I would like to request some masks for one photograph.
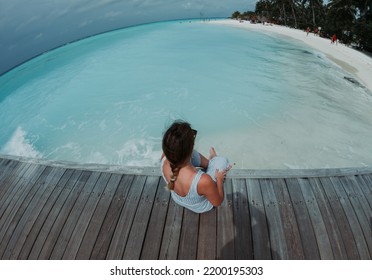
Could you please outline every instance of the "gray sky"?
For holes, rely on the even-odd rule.
[[[248,10],[254,10],[256,0],[0,0],[0,74],[34,56],[68,42],[94,34],[131,25],[156,21],[183,18],[198,18],[201,13],[206,17],[227,17],[237,10],[242,12]]]

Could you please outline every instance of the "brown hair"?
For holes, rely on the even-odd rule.
[[[192,152],[194,147],[195,134],[195,130],[192,129],[190,124],[186,122],[178,120],[173,123],[167,130],[164,134],[162,142],[162,148],[164,153],[170,164],[172,172],[170,181],[167,186],[168,190],[174,190],[174,183],[176,180],[180,169]]]

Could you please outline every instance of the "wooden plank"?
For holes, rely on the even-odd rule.
[[[320,258],[328,260],[330,259],[334,259],[332,248],[328,235],[326,227],[322,216],[315,196],[312,191],[309,180],[303,178],[299,178],[298,180],[300,188],[302,192],[304,199],[313,227],[319,250]]]
[[[63,168],[57,168],[63,175],[54,187],[51,187],[53,190],[51,194],[48,198],[46,202],[41,209],[41,212],[38,214],[30,231],[27,235],[25,241],[24,241],[20,252],[17,259],[28,259],[31,250],[43,226],[46,221],[46,219],[58,197],[61,192],[64,185],[72,174],[72,170],[67,170]]]
[[[28,169],[29,167],[34,166],[38,166],[31,163],[23,162],[16,162],[19,164],[14,164],[14,167],[10,170],[11,171],[6,173],[2,181],[3,185],[7,183],[7,180],[11,179],[14,177],[19,178],[23,178],[26,173],[25,173]],[[16,163],[15,161],[14,163]]]
[[[116,192],[113,198],[109,208],[105,219],[101,229],[98,235],[97,240],[94,246],[90,259],[101,260],[105,259],[117,224],[120,216],[120,214],[123,208],[135,176],[133,175],[124,175],[119,184]]]
[[[372,167],[369,166],[365,167],[339,168],[306,169],[237,169],[233,169],[228,173],[228,177],[233,178],[258,179],[265,179],[298,178],[326,177],[345,176],[367,174],[372,174]]]
[[[367,248],[370,259],[372,255],[372,233],[371,220],[372,210],[365,198],[364,194],[360,189],[359,184],[354,176],[350,176],[346,177],[341,177],[340,180],[349,199],[353,208],[361,228],[366,242],[368,247]]]
[[[19,220],[23,214],[33,196],[36,191],[35,183],[41,175],[45,169],[45,166],[33,165],[28,170],[26,176],[19,181],[16,188],[16,192],[12,199],[10,200],[7,208],[0,222],[0,257],[4,252],[5,248],[10,239],[13,232]]]
[[[18,184],[21,179],[20,173],[22,173],[27,172],[27,171],[30,166],[31,165],[26,165],[28,166],[22,166],[21,170],[20,170],[12,176],[6,176],[4,179],[2,193],[0,197],[0,224],[3,217],[4,213],[8,208],[8,206],[13,197],[18,190],[17,187]]]
[[[195,260],[197,256],[198,235],[199,223],[199,214],[193,212],[187,209],[184,210],[181,231],[179,249],[177,258],[181,260]]]
[[[77,224],[68,243],[62,259],[89,259],[93,249],[94,245],[110,204],[121,179],[122,175],[118,174],[102,173],[96,184],[97,188],[95,187],[85,208],[82,215],[81,215]]]
[[[352,183],[345,177],[331,177],[331,180],[335,187],[335,190],[338,196],[339,196],[340,202],[345,212],[355,239],[359,254],[361,259],[371,259],[369,252],[367,243],[363,233],[363,228],[367,227],[368,234],[370,234],[368,227],[368,221],[364,222],[364,218],[366,220],[364,213],[360,207],[359,203],[353,199],[352,202],[345,191],[345,188],[348,189],[348,184]]]
[[[234,222],[233,203],[233,199],[232,178],[225,179],[224,188],[225,197],[221,206],[217,208],[217,259],[233,260],[235,257],[235,235]]]
[[[316,259],[320,259],[319,249],[313,227],[311,223],[311,219],[309,215],[305,201],[299,185],[298,179],[285,179],[287,186],[291,198],[299,229],[301,236],[302,243],[304,251],[305,258],[314,260]]]
[[[0,198],[8,197],[9,195],[9,190],[11,191],[17,183],[26,173],[29,167],[31,167],[31,164],[25,163],[16,162],[12,162],[12,166],[9,166],[9,172],[6,172],[0,183],[2,187],[1,188]],[[6,195],[6,192],[8,192],[8,195]]]
[[[154,201],[156,191],[159,185],[160,177],[156,176],[148,176],[141,197],[137,210],[136,214],[133,221],[132,226],[123,255],[123,259],[128,260],[136,260],[140,259],[141,251],[149,221],[150,216]]]
[[[21,169],[16,173],[12,176],[10,176],[5,184],[9,185],[9,187],[4,192],[1,198],[0,199],[0,225],[1,227],[3,217],[6,211],[10,211],[9,205],[13,202],[14,203],[14,198],[18,192],[23,192],[22,187],[25,187],[24,180],[22,180],[25,176],[27,177],[29,173],[30,172],[37,167],[36,165],[26,164],[27,165],[23,165]]]
[[[347,218],[339,200],[338,196],[335,191],[334,187],[330,179],[331,178],[319,178],[331,207],[341,234],[344,245],[349,259],[360,259],[359,255],[355,241]]]
[[[260,183],[258,179],[247,179],[247,192],[248,196],[251,219],[251,227],[252,233],[253,249],[254,259],[265,260],[272,259],[270,243],[269,234],[269,230],[266,218],[266,215],[264,203],[262,196],[261,188]]]
[[[366,174],[361,176],[364,178],[367,183],[368,188],[369,190],[369,194],[371,194],[372,192],[372,174]]]
[[[55,245],[59,237],[59,235],[77,198],[78,194],[85,183],[86,177],[82,177],[82,171],[76,169],[73,174],[68,181],[65,186],[66,194],[68,195],[63,194],[63,198],[65,198],[62,205],[60,204],[56,205],[58,213],[56,217],[54,217],[53,225],[50,230],[44,244],[38,257],[40,259],[50,259],[52,253]]]
[[[84,171],[81,175],[77,184],[74,188],[78,190],[76,194],[76,201],[74,196],[69,198],[75,200],[75,201],[67,217],[61,230],[51,253],[51,259],[61,259],[64,252],[74,230],[80,216],[83,211],[84,207],[96,184],[100,175],[99,173],[94,173],[94,174],[90,171]]]
[[[167,213],[170,201],[170,192],[165,189],[165,183],[163,178],[161,178],[158,187],[155,199],[154,204],[146,234],[142,250],[140,259],[149,260],[155,260],[159,258],[161,243],[165,225]]]
[[[71,191],[56,220],[46,242],[49,246],[44,246],[39,257],[42,259],[60,259],[65,247],[63,246],[68,238],[70,236],[63,235],[61,234],[66,232],[64,229],[69,226],[68,220],[79,196],[84,187],[91,176],[91,172],[83,171],[75,182],[71,182]]]
[[[13,173],[14,169],[18,168],[16,167],[23,164],[22,162],[14,160],[8,159],[2,159],[2,163],[0,167],[0,181],[1,183],[3,179]]]
[[[65,174],[60,181],[57,186],[57,192],[55,193],[56,197],[54,197],[55,201],[52,205],[47,206],[51,207],[48,213],[44,213],[45,219],[29,254],[29,259],[35,260],[39,258],[40,254],[44,247],[51,246],[50,251],[53,249],[54,243],[58,236],[59,232],[56,233],[57,237],[50,234],[53,228],[58,226],[58,216],[61,211],[63,207],[67,202],[69,196],[76,182],[79,178],[82,172],[78,170],[67,169]],[[45,256],[44,259],[48,259]],[[54,240],[50,240],[53,238],[54,237]],[[43,250],[48,250],[46,248]]]
[[[310,186],[313,192],[320,210],[330,241],[334,258],[338,260],[342,259],[346,259],[348,258],[339,227],[335,216],[333,213],[330,203],[327,198],[325,192],[321,183],[318,178],[309,178]]]
[[[44,171],[50,170],[49,174],[40,180],[37,192],[34,196],[32,200],[18,223],[10,240],[8,244],[3,258],[8,259],[17,259],[25,241],[31,230],[35,222],[58,182],[64,174],[65,170],[60,168],[47,167]],[[43,172],[43,174],[47,172]]]
[[[10,245],[10,241],[18,225],[24,226],[24,220],[22,224],[22,218],[25,214],[27,215],[26,211],[29,207],[34,197],[38,192],[40,186],[51,171],[53,169],[49,167],[42,167],[39,169],[40,166],[35,166],[35,168],[40,170],[40,173],[37,174],[38,179],[33,183],[28,186],[28,188],[25,187],[23,192],[19,194],[18,198],[17,198],[12,201],[18,203],[13,206],[12,214],[12,218],[9,222],[7,225],[6,232],[0,244],[0,257],[5,259],[9,259],[11,254],[10,248],[8,247],[8,252],[6,249],[9,245],[14,247],[14,239]],[[17,236],[13,237],[17,239]]]
[[[2,187],[1,182],[4,175],[4,174],[6,174],[6,170],[8,169],[8,165],[12,163],[12,161],[6,159],[0,158],[0,191]],[[6,176],[8,175],[5,175]]]
[[[365,194],[370,205],[372,205],[372,174],[367,174],[369,175],[362,176],[364,181],[365,181],[368,188],[365,189]],[[370,223],[371,229],[372,231],[372,218],[370,218]]]
[[[301,240],[300,232],[298,226],[291,200],[284,179],[272,179],[271,181],[273,185],[274,192],[278,202],[279,212],[282,221],[285,237],[287,241],[288,255],[289,259],[294,260],[304,259],[305,257],[303,248]]]
[[[178,252],[180,235],[181,233],[182,220],[184,208],[178,205],[171,198],[166,219],[161,247],[159,257],[159,259],[163,260],[168,259],[172,260],[176,260]]]
[[[358,190],[360,195],[364,197],[362,200],[367,203],[370,209],[372,209],[372,192],[369,191],[368,182],[361,176],[359,175],[354,177],[357,182],[357,186],[356,186]],[[371,213],[372,211],[372,210],[368,212]],[[367,215],[369,214],[367,213],[366,213]]]
[[[197,256],[197,260],[213,260],[217,257],[216,253],[217,237],[217,212],[216,208],[211,209],[213,210],[207,212],[200,215],[200,221],[198,241]]]
[[[370,176],[362,175],[364,176],[359,176],[364,182],[365,183],[363,189],[362,189],[365,196],[371,207],[372,207],[372,180]]]
[[[285,237],[283,222],[280,215],[279,210],[279,206],[273,187],[272,182],[268,179],[261,179],[260,182],[261,190],[265,209],[266,217],[268,222],[269,236],[270,236],[271,252],[273,259],[289,259],[289,254],[287,245],[287,241]]]
[[[6,158],[0,157],[0,163],[1,161],[0,166],[1,168],[5,167],[13,160]]]
[[[17,161],[13,161],[8,159],[4,159],[0,158],[0,183],[1,183],[3,178],[9,176],[8,174],[9,170],[12,170],[14,166],[18,165],[20,163]]]
[[[23,166],[27,164],[16,161],[10,161],[10,159],[6,166],[1,167],[2,173],[0,176],[0,198],[3,197],[4,193],[8,190],[11,184],[8,182],[10,182],[17,176],[17,172],[22,169]]]
[[[370,216],[372,212],[372,201],[369,201],[366,194],[365,189],[367,189],[366,182],[359,176],[352,176],[353,182],[353,184],[351,185],[355,194],[360,202],[366,215],[366,216]]]
[[[246,184],[245,180],[241,179],[232,179],[233,191],[233,205],[234,217],[233,217],[235,229],[235,259],[242,260],[248,260],[253,259],[253,246],[252,241],[251,222],[249,210],[249,205],[247,197],[247,191]]]
[[[352,203],[354,209],[359,209],[359,211],[355,210],[357,216],[362,228],[369,250],[371,257],[372,255],[372,208],[369,204],[364,193],[362,188],[365,188],[364,181],[359,181],[358,176],[350,176],[346,178],[350,181],[348,184],[344,185],[346,191],[349,198]]]
[[[144,185],[146,180],[146,176],[136,176],[133,182],[123,208],[111,242],[106,258],[113,260],[121,259],[123,255],[128,237],[131,229],[133,220],[136,212]]]
[[[4,171],[7,167],[7,166],[10,162],[11,161],[6,159],[0,158],[0,182]]]

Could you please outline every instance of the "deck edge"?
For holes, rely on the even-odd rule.
[[[294,178],[328,177],[339,176],[347,176],[368,174],[372,174],[372,166],[359,167],[337,168],[304,169],[233,169],[229,171],[227,178]],[[161,176],[160,167],[160,161],[158,166],[151,167],[151,166],[138,167],[102,164],[89,164],[91,163],[84,164],[66,161],[57,161],[44,159],[0,154],[0,158],[14,160],[22,162],[65,168],[70,169],[87,170],[91,171],[106,172],[121,174],[153,176]]]

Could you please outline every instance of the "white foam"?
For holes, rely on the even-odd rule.
[[[37,150],[34,146],[34,144],[36,140],[31,140],[27,138],[27,133],[21,127],[17,127],[17,128],[13,134],[10,139],[5,145],[1,151],[4,154],[8,154],[18,156],[30,157],[35,158],[42,158],[43,154],[38,151]]]
[[[45,158],[48,158],[58,160],[72,160],[77,161],[81,160],[82,156],[81,155],[81,147],[79,143],[74,142],[70,141],[63,145],[59,146],[55,148],[47,154],[46,153]]]
[[[154,166],[158,164],[161,155],[161,151],[155,149],[155,145],[156,141],[149,139],[131,139],[123,144],[120,150],[116,151],[118,159],[118,164],[124,164],[130,166]]]

